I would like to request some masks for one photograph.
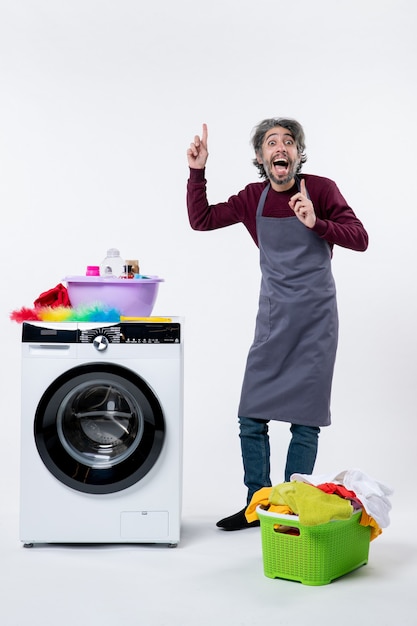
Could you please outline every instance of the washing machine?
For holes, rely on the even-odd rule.
[[[43,543],[149,543],[177,545],[180,539],[182,485],[183,375],[183,320],[175,317],[154,321],[131,321],[116,323],[70,323],[24,322],[22,329],[21,469],[20,484],[20,538],[25,546]]]

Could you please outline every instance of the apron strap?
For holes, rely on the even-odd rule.
[[[262,216],[263,210],[267,195],[271,186],[270,183],[264,188],[259,200],[257,209],[256,216]]]

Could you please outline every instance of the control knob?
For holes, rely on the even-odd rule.
[[[107,349],[109,342],[109,341],[106,336],[102,335],[97,335],[99,336],[94,337],[93,342],[94,347],[99,351],[103,351]]]

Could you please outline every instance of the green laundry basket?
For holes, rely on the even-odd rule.
[[[332,521],[328,523],[314,526],[304,526],[299,521],[298,516],[272,513],[264,510],[258,506],[256,510],[260,520],[264,571],[265,576],[272,578],[282,578],[301,582],[306,585],[324,585],[341,576],[367,563],[369,551],[371,528],[360,525],[361,511],[354,513],[349,520]]]

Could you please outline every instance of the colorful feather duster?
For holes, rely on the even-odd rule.
[[[67,306],[36,306],[33,308],[23,307],[19,310],[13,311],[10,315],[10,319],[19,323],[26,321],[70,322],[103,322],[116,323],[120,321],[120,312],[116,309],[106,307],[99,303],[96,304],[81,306],[74,308]]]

